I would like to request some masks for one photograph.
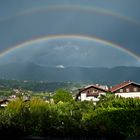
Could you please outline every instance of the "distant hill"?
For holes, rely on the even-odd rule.
[[[127,80],[132,80],[138,82],[140,82],[140,67],[129,67],[123,66],[111,68],[106,68],[82,67],[74,67],[60,68],[52,67],[40,66],[33,63],[17,64],[19,63],[14,63],[10,64],[6,64],[0,65],[0,79],[8,79],[25,80],[38,81],[61,82],[59,81],[66,82],[68,81],[73,82],[91,82],[105,84],[110,84],[110,85],[114,84]]]

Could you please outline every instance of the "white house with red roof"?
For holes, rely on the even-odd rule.
[[[99,97],[102,95],[106,95],[107,92],[111,92],[115,94],[117,96],[123,97],[126,98],[140,98],[140,84],[130,81],[126,81],[124,82],[114,86],[109,89],[107,86],[99,85],[100,84],[93,85],[89,85],[81,89],[79,89],[79,92],[76,97],[76,100],[83,101],[92,101],[96,102],[99,101]]]
[[[92,101],[96,102],[99,101],[99,97],[102,95],[106,95],[106,92],[108,92],[108,87],[107,86],[99,85],[95,84],[97,85],[90,85],[83,88],[79,90],[79,92],[76,97],[76,100],[85,101],[85,100],[88,101]]]
[[[140,98],[140,84],[130,81],[126,81],[124,82],[112,87],[109,91],[113,93],[115,93],[115,95],[116,95],[127,98],[137,98],[135,97]]]

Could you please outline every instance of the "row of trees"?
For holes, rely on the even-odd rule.
[[[112,95],[106,98],[102,98],[102,99],[96,106],[91,102],[83,101],[85,102],[78,102],[74,101],[68,92],[66,91],[59,90],[55,96],[54,94],[54,103],[47,103],[43,100],[39,98],[34,97],[29,101],[26,102],[22,100],[22,98],[16,100],[12,102],[5,108],[0,110],[0,135],[15,135],[24,136],[29,135],[53,137],[80,137],[78,136],[85,137],[90,137],[95,138],[102,137],[114,139],[122,139],[126,137],[133,136],[140,136],[140,99],[134,99],[130,98],[126,99],[112,96]]]
[[[28,81],[16,80],[12,80],[0,79],[1,90],[6,90],[17,89],[21,88],[20,89],[28,90],[36,92],[43,92],[41,91],[53,92],[59,88],[64,88],[71,89],[73,87],[80,87],[81,85],[81,83],[65,82],[47,82],[43,81],[41,82],[37,81],[39,82],[35,81]]]

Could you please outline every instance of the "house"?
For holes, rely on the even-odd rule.
[[[107,90],[108,92],[108,87],[107,86],[103,86],[99,85],[95,84],[97,85],[91,85],[87,86],[82,89],[79,89],[79,92],[76,97],[76,100],[85,101],[85,100],[88,101],[92,101],[96,102],[99,101],[99,97],[102,95],[106,95]]]
[[[8,99],[4,99],[0,101],[0,107],[4,107],[8,105],[9,101]]]
[[[112,87],[109,91],[113,93],[116,93],[114,94],[122,97],[129,98],[127,97],[136,98],[136,97],[140,98],[140,84],[130,81],[126,81],[124,82]]]

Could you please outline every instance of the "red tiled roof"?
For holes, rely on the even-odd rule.
[[[130,81],[126,81],[124,82],[112,87],[109,91],[114,92],[124,87],[133,83],[135,83]]]

